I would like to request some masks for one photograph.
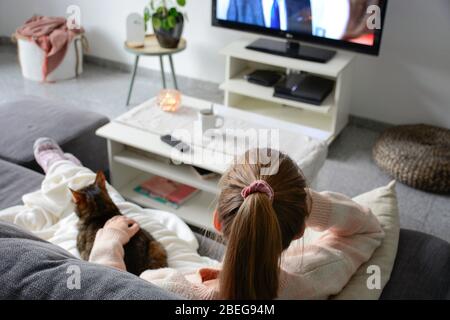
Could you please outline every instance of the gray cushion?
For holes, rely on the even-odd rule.
[[[381,298],[385,300],[402,299],[450,299],[450,244],[443,240],[420,232],[401,229],[398,251],[391,277],[384,289]]]
[[[66,251],[54,245],[39,239],[15,226],[0,221],[0,299],[109,299],[113,300],[118,299],[148,300],[163,299],[178,299],[175,295],[165,291],[129,273],[103,266],[86,262],[73,257]],[[69,267],[79,267],[81,289],[69,289],[67,283],[71,273]]]
[[[100,169],[107,170],[107,153],[105,140],[95,135],[96,129],[107,123],[108,119],[101,115],[72,108],[63,102],[55,101],[34,97],[28,97],[17,100],[0,104],[0,150],[0,158],[35,170],[41,171],[34,159],[32,147],[35,140],[39,137],[45,136],[53,138],[60,144],[65,152],[72,153],[80,159],[84,165],[95,171]]]
[[[0,210],[16,205],[21,204],[22,195],[39,189],[44,176],[36,172],[20,166],[1,160],[0,161]]]

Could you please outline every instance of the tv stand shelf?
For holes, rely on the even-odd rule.
[[[254,39],[240,40],[232,43],[219,52],[226,56],[226,80],[219,86],[225,93],[224,105],[260,114],[303,126],[321,130],[326,132],[325,139],[330,144],[334,139],[347,124],[349,115],[351,66],[354,55],[346,52],[339,52],[328,63],[320,63],[279,56],[252,50],[246,48]],[[330,79],[335,80],[335,88],[320,106],[276,97],[273,96],[274,89],[249,83],[245,80],[244,76],[257,69],[268,69],[286,72],[291,71],[306,72]]]
[[[253,39],[249,39],[245,40],[239,40],[232,43],[220,51],[220,53],[226,56],[230,56],[244,60],[252,61],[262,63],[289,69],[298,69],[299,63],[301,66],[301,70],[307,72],[314,73],[333,78],[337,77],[343,69],[345,69],[354,57],[353,54],[346,52],[338,51],[335,57],[331,59],[328,63],[320,63],[279,56],[248,49],[245,48],[255,40]]]
[[[219,87],[223,90],[241,94],[246,96],[273,102],[276,103],[313,112],[325,114],[329,113],[331,108],[334,104],[333,97],[335,93],[331,93],[321,106],[317,106],[306,103],[274,97],[273,95],[274,89],[270,87],[266,87],[250,83],[244,79],[244,76],[254,71],[255,70],[249,67],[224,83]]]

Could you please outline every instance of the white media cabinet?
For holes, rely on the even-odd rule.
[[[242,40],[232,43],[219,52],[226,56],[226,80],[220,87],[225,93],[225,105],[292,123],[302,128],[305,134],[314,137],[318,136],[330,144],[334,139],[347,124],[349,112],[351,81],[351,63],[354,57],[352,53],[340,52],[327,63],[319,63],[279,56],[246,49],[253,40]],[[257,69],[270,69],[284,71],[302,71],[334,80],[336,84],[334,90],[320,106],[273,97],[274,89],[249,83],[244,79],[245,75]],[[312,134],[318,130],[320,131],[320,135]]]

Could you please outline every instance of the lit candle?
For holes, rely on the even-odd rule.
[[[161,90],[158,96],[157,103],[162,109],[163,111],[170,112],[175,112],[179,109],[181,102],[181,94],[179,91],[171,89],[163,89],[165,90]]]

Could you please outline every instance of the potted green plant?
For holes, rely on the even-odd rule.
[[[145,27],[147,31],[147,23],[151,20],[154,31],[160,46],[164,48],[175,48],[178,46],[183,30],[185,17],[183,13],[179,11],[179,8],[185,6],[187,0],[151,0],[144,10],[144,17]]]

